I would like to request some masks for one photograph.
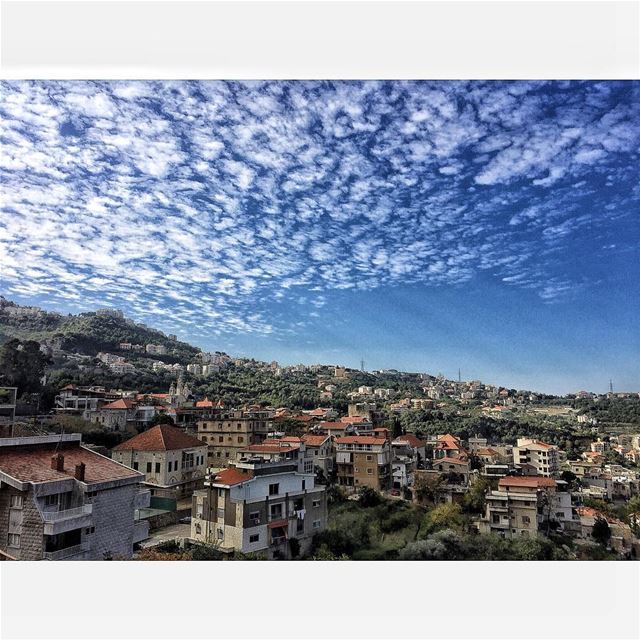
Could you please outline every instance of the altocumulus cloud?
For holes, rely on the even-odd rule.
[[[368,289],[396,284],[457,285],[485,271],[505,286],[529,288],[549,303],[589,281],[573,282],[566,270],[566,245],[638,210],[640,195],[637,178],[640,117],[639,83],[321,82],[5,82],[0,97],[2,208],[0,223],[0,276],[4,292],[18,297],[44,299],[80,310],[111,303],[141,318],[207,332],[274,332],[287,322],[268,310],[280,301],[304,303],[315,316],[333,289]],[[628,250],[622,242],[607,249],[611,252]]]

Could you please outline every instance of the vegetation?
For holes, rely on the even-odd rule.
[[[44,373],[46,365],[50,363],[50,359],[41,351],[39,343],[31,340],[22,341],[17,339],[11,339],[0,347],[0,385],[6,386],[17,387],[18,397],[31,393],[38,393],[42,387],[41,379]]]

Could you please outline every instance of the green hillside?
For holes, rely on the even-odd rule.
[[[46,311],[33,307],[23,307],[0,297],[0,344],[11,338],[44,342],[58,349],[92,356],[101,351],[117,351],[119,343],[146,344],[160,344],[166,346],[169,355],[158,358],[168,361],[190,362],[199,349],[183,342],[172,340],[160,331],[139,325],[127,319],[100,315],[91,312],[74,315],[63,315]]]

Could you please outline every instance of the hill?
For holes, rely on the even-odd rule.
[[[166,347],[168,355],[158,359],[183,363],[192,361],[194,356],[201,350],[186,343],[172,339],[162,332],[136,323],[122,316],[112,315],[104,315],[94,312],[64,315],[43,310],[36,307],[24,307],[0,297],[0,345],[12,337],[22,340],[34,340],[58,350],[92,356],[101,351],[117,351],[119,343],[145,344],[159,344]]]

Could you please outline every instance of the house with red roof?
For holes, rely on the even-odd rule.
[[[203,486],[206,468],[207,445],[200,440],[171,425],[161,424],[153,427],[120,444],[113,449],[112,458],[116,461],[133,469],[145,473],[145,483],[149,488],[153,497],[179,499],[190,497],[195,490]]]
[[[150,494],[142,485],[143,474],[82,446],[80,433],[58,435],[0,439],[0,552],[18,560],[80,560],[127,559],[132,557],[134,544],[148,537],[148,522],[136,518],[138,510],[149,506]]]
[[[223,553],[253,553],[268,559],[288,559],[303,555],[311,548],[313,536],[327,528],[327,502],[325,485],[316,484],[314,473],[301,472],[296,461],[292,459],[270,459],[256,457],[236,461],[232,465],[209,476],[204,489],[194,492],[192,503],[191,538],[202,543],[215,544]],[[261,445],[263,452],[278,445],[272,442]],[[301,443],[289,442],[292,447],[299,447]]]

